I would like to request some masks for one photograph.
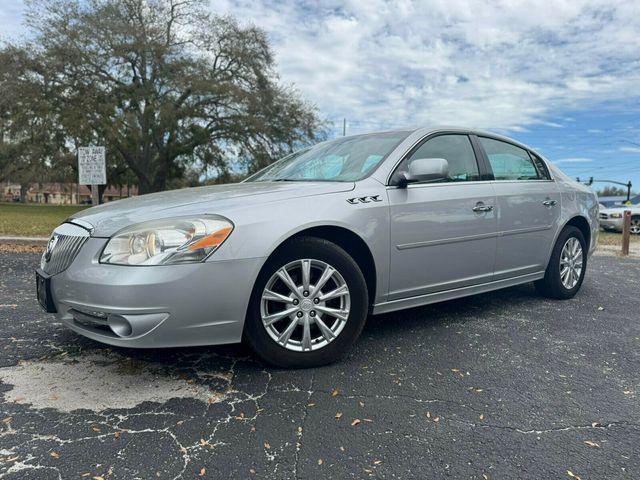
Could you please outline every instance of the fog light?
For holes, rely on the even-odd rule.
[[[133,330],[131,324],[127,319],[122,316],[118,315],[110,315],[108,318],[108,326],[112,329],[113,333],[120,337],[127,337],[131,335]]]

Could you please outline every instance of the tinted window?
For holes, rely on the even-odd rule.
[[[529,152],[530,155],[535,165],[539,175],[543,178],[546,179],[551,179],[551,177],[547,167],[543,160],[532,152]]]
[[[488,157],[494,176],[496,180],[534,180],[543,178],[538,171],[527,151],[511,144],[497,140],[483,137],[478,137]]]
[[[417,159],[434,158],[442,158],[447,160],[449,165],[449,176],[448,181],[472,181],[480,179],[478,167],[474,152],[468,136],[464,135],[441,135],[428,140],[423,144],[408,158],[403,161],[397,171],[407,171],[411,162]]]

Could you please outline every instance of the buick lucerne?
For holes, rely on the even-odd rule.
[[[74,332],[104,343],[128,347],[168,347],[225,344],[245,340],[263,360],[280,366],[305,367],[333,362],[348,351],[361,332],[368,314],[379,314],[532,282],[540,295],[565,300],[577,294],[585,276],[588,257],[596,247],[598,231],[598,203],[593,191],[573,181],[535,151],[513,140],[487,132],[456,128],[426,128],[343,137],[303,149],[278,161],[240,183],[179,190],[150,194],[98,206],[78,213],[54,230],[35,276],[39,303]]]

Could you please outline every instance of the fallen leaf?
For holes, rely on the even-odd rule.
[[[104,477],[100,476],[95,476],[94,475],[93,480],[104,480]]]
[[[200,470],[199,475],[201,477],[205,476],[206,472],[206,470],[203,466]]]
[[[322,459],[318,459],[318,462],[317,460],[318,465],[322,465],[323,464],[323,460]]]
[[[426,417],[429,418],[431,418],[431,415],[429,411],[426,412]]]
[[[354,419],[351,423],[351,426],[356,426],[360,424],[362,422],[358,419]]]
[[[437,423],[438,421],[439,423],[440,418],[441,417],[436,417],[432,420]]]
[[[339,393],[337,389],[335,389],[331,392],[331,396],[333,397],[336,397]]]
[[[604,309],[604,307],[602,306],[598,306],[597,309],[599,311],[603,311]]]
[[[310,403],[306,405],[309,407],[313,407],[317,404],[314,403]]]
[[[346,449],[342,446],[340,446],[339,448],[343,453],[345,450]]]
[[[382,463],[382,461],[380,460],[375,460],[373,463],[374,465],[378,465]]]
[[[373,423],[373,420],[368,418],[364,418],[363,421],[371,423],[372,421]]]
[[[255,474],[256,473],[255,469],[251,468],[249,471],[251,474]]]
[[[95,433],[96,432],[100,433],[101,431],[98,427],[94,426],[93,425],[92,429]]]
[[[600,445],[598,443],[588,440],[587,439],[584,443],[589,446],[595,448],[600,448]]]
[[[270,449],[271,447],[269,443],[270,442],[265,441],[264,444],[264,448],[266,449]]]
[[[118,431],[114,433],[114,437],[117,439],[119,439],[121,435],[121,432]]]
[[[366,404],[362,401],[360,401],[358,402],[360,407],[364,407],[365,405]]]
[[[337,412],[335,415],[336,420],[337,419],[340,419],[342,416],[343,415],[342,412]]]
[[[597,422],[592,422],[591,426],[594,428],[600,425],[599,424],[598,422]]]
[[[5,418],[1,421],[6,424],[11,422],[13,418],[13,417],[10,416]]]
[[[60,454],[54,451],[52,451],[51,453],[50,451],[50,456],[57,459],[60,457]]]
[[[484,414],[480,414],[479,418],[480,420],[484,420]]]

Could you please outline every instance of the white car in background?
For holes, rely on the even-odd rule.
[[[607,231],[616,231],[621,232],[623,228],[623,215],[625,210],[630,210],[632,214],[630,232],[633,234],[640,234],[640,205],[632,205],[628,206],[624,206],[611,208],[599,208],[599,223],[602,228]]]

